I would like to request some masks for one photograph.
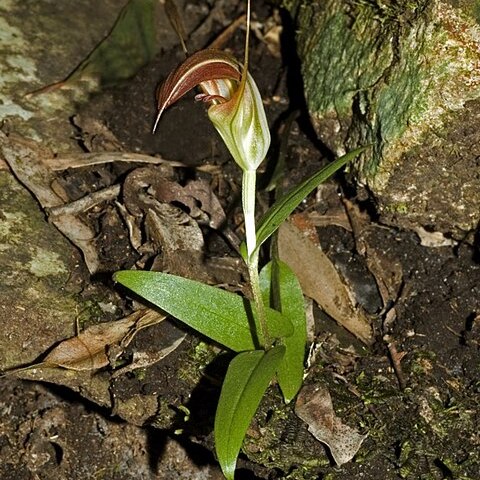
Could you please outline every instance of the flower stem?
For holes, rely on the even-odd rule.
[[[247,254],[247,258],[250,258],[256,247],[255,207],[256,185],[256,170],[243,170],[242,187],[242,203],[244,216],[246,237]]]
[[[245,223],[247,253],[247,257],[246,261],[248,269],[251,288],[257,314],[255,324],[257,331],[258,340],[262,348],[268,349],[272,346],[268,331],[266,316],[266,310],[262,298],[259,280],[258,266],[259,258],[258,251],[256,251],[255,201],[256,193],[256,170],[244,170],[242,181],[242,201]]]
[[[258,265],[258,253],[256,253],[251,257],[249,257],[247,264],[249,275],[251,288],[257,313],[257,317],[255,323],[257,331],[258,340],[261,347],[267,350],[272,346],[268,330],[266,318],[266,310],[262,298],[259,280]]]

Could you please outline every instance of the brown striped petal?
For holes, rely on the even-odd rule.
[[[203,82],[213,83],[217,80],[226,80],[240,82],[241,78],[241,73],[237,61],[230,55],[220,50],[214,49],[205,49],[195,53],[189,57],[173,71],[169,75],[160,87],[157,93],[158,105],[159,112],[154,127],[154,131],[164,110],[177,101],[190,90]],[[205,91],[208,96],[211,92]],[[220,90],[225,92],[225,87]]]

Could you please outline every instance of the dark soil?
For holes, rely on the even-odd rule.
[[[306,381],[325,384],[329,388],[337,414],[346,423],[369,435],[354,460],[340,467],[334,465],[326,449],[307,432],[306,426],[282,402],[278,391],[273,386],[250,429],[237,478],[280,479],[471,479],[480,479],[480,269],[478,247],[466,242],[442,247],[423,247],[417,234],[383,225],[375,214],[374,202],[357,204],[368,217],[368,248],[387,259],[392,271],[402,272],[397,293],[384,306],[365,256],[360,254],[354,233],[334,225],[317,227],[323,249],[345,274],[376,327],[376,343],[368,349],[315,308],[317,354]],[[211,430],[215,405],[227,359],[222,355],[214,361],[217,350],[207,347],[191,332],[182,346],[161,362],[141,370],[141,374],[128,374],[112,381],[112,394],[120,400],[154,393],[160,397],[158,414],[136,427],[64,389],[9,378],[2,380],[0,398],[0,478],[7,480],[40,479],[220,479],[213,455]],[[155,136],[150,133],[156,112],[154,94],[157,84],[182,57],[180,50],[166,51],[129,82],[96,97],[73,119],[83,144],[96,134],[85,130],[85,119],[96,119],[104,123],[120,141],[126,151],[143,152],[186,163],[190,168],[175,170],[175,180],[181,183],[192,178],[204,178],[212,185],[228,216],[227,226],[241,238],[243,228],[238,220],[240,175],[205,114],[204,104],[194,104],[191,94],[167,111]],[[251,72],[263,93],[274,139],[270,161],[277,159],[283,122],[292,110],[303,107],[296,60],[292,55],[292,32],[285,28],[280,57],[273,56],[265,44],[253,37],[251,53]],[[108,277],[114,270],[132,267],[141,257],[129,244],[125,226],[111,204],[88,215],[97,228],[103,275],[90,281],[109,283]],[[328,153],[313,135],[306,112],[302,109],[288,139],[285,188],[298,182],[330,159]],[[77,170],[64,174],[63,181],[74,198],[87,194],[93,182],[97,188],[122,181],[136,166],[124,164]],[[207,258],[239,257],[224,234],[203,227]],[[155,327],[141,332],[129,348],[129,355],[142,346],[154,349],[160,332]],[[357,192],[340,177],[332,187],[337,198],[344,197],[356,204]],[[245,32],[240,30],[225,44],[241,59]],[[256,19],[264,24],[275,11],[268,3],[256,1]],[[196,371],[193,364],[184,365],[179,375],[179,364],[190,351],[197,352],[205,369]],[[326,211],[326,206],[314,195],[301,206],[304,211]],[[228,7],[225,14],[231,21],[241,13],[241,7]],[[217,167],[214,174],[194,168],[207,165]],[[397,317],[385,323],[385,313],[393,308]],[[271,199],[262,192],[260,209]],[[271,163],[263,166],[265,180],[271,170]],[[188,389],[193,377],[197,384],[193,393]],[[192,369],[188,380],[183,376],[187,367]],[[218,26],[206,43],[223,29]],[[236,271],[239,283],[245,279]]]

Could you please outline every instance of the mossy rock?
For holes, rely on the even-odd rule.
[[[72,335],[79,306],[74,298],[75,284],[68,281],[79,259],[65,238],[52,226],[47,223],[32,197],[14,179],[11,175],[5,171],[0,173],[0,202],[2,206],[0,221],[0,263],[2,267],[2,274],[0,278],[0,323],[1,327],[0,344],[0,368],[8,368],[33,360],[56,341]]]
[[[110,31],[119,13],[127,2],[82,0],[74,5],[54,5],[44,1],[31,4],[15,0],[0,5],[0,41],[2,45],[0,73],[0,266],[0,372],[39,362],[58,343],[76,334],[76,326],[83,328],[99,322],[113,319],[116,304],[121,305],[120,298],[110,289],[97,282],[90,282],[79,251],[47,219],[39,204],[27,188],[38,194],[33,176],[35,163],[58,154],[83,152],[77,137],[77,132],[71,118],[99,87],[93,82],[88,84],[88,78],[66,88],[53,88],[31,95],[25,94],[66,78]],[[66,386],[99,405],[117,410],[119,416],[133,423],[140,424],[160,410],[155,396],[138,397],[134,392],[123,402],[113,402],[110,372],[85,370],[79,371],[56,368],[39,367],[15,371],[18,377]],[[164,14],[158,27],[159,45],[172,45],[176,38]],[[2,161],[18,159],[26,171],[16,179]],[[164,12],[159,2],[134,2],[137,7],[156,5],[156,12]],[[20,145],[25,146],[25,150],[14,148]]]
[[[376,0],[315,0],[285,0],[284,4],[295,20],[297,48],[302,66],[305,94],[313,123],[320,138],[338,154],[359,145],[372,143],[372,148],[355,167],[355,179],[358,184],[365,185],[373,196],[384,221],[409,228],[421,225],[429,229],[461,235],[476,228],[480,219],[480,117],[478,113],[480,102],[480,1],[410,0],[380,2]]]

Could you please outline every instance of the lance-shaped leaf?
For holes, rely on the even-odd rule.
[[[287,264],[278,260],[272,260],[260,271],[260,285],[264,302],[277,310],[281,311],[282,315],[292,323],[295,332],[290,336],[279,340],[287,349],[277,371],[277,379],[286,402],[289,403],[299,391],[303,381],[305,351],[307,338],[306,319],[303,293],[297,277]]]
[[[252,336],[252,326],[255,320],[250,316],[255,314],[255,308],[249,300],[233,293],[192,280],[177,276],[160,272],[136,271],[121,271],[114,274],[114,279],[155,305],[211,339],[235,351],[252,350],[256,348],[258,340]],[[293,333],[293,325],[278,312],[272,309],[267,309],[267,321],[270,334],[274,338],[289,336]]]
[[[230,363],[223,385],[216,413],[214,431],[217,456],[224,475],[229,480],[233,480],[237,458],[249,425],[268,386],[285,352],[285,347],[279,345],[267,351],[259,350],[240,353]]]
[[[317,187],[342,167],[351,161],[357,156],[369,147],[360,147],[348,153],[332,162],[294,188],[274,203],[261,219],[257,229],[257,240],[256,249],[258,250],[260,247],[280,226],[303,200]]]

